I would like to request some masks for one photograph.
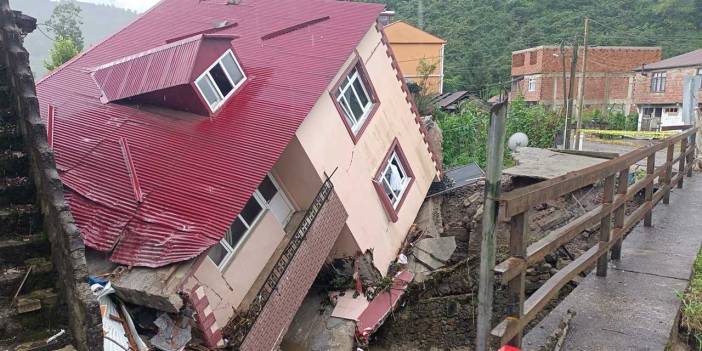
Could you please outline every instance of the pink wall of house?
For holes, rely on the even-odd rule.
[[[356,144],[351,137],[329,93],[322,95],[271,172],[297,210],[306,210],[321,186],[322,180],[333,173],[334,192],[348,217],[339,232],[335,233],[326,253],[318,252],[323,258],[353,255],[359,251],[373,250],[376,267],[383,273],[396,257],[398,250],[415,218],[431,183],[438,174],[434,162],[409,104],[380,33],[374,24],[356,49],[364,65],[380,103],[379,107]],[[271,213],[266,212],[227,266],[221,272],[209,258],[205,257],[184,286],[185,291],[197,290],[205,293],[209,310],[222,328],[233,315],[235,309],[245,305],[254,285],[259,283],[264,269],[284,237],[284,230]],[[399,142],[415,178],[399,211],[397,221],[390,219],[372,182],[395,138]],[[346,63],[329,86],[330,91],[356,58],[355,53]],[[311,274],[316,275],[319,267],[307,267]],[[296,293],[304,295],[305,291]]]
[[[412,111],[387,53],[387,47],[381,41],[381,34],[374,25],[368,32],[357,49],[360,58],[363,62],[381,103],[378,110],[355,145],[336,109],[332,96],[326,94],[317,103],[308,117],[297,132],[297,136],[319,175],[330,174],[337,170],[332,180],[335,185],[335,190],[348,213],[347,226],[361,251],[373,250],[376,267],[384,273],[396,255],[437,172]],[[398,220],[393,223],[384,208],[372,182],[375,175],[396,137],[416,178],[408,191],[408,195],[398,214]],[[351,252],[353,247],[337,247],[332,251]],[[336,82],[342,78],[343,70],[332,80]],[[351,65],[355,57],[350,57],[345,66]],[[347,240],[348,244],[353,246],[353,240]]]

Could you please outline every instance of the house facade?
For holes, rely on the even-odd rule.
[[[123,30],[80,55],[38,83],[37,89],[44,116],[54,137],[56,160],[70,206],[87,247],[114,265],[134,267],[112,281],[121,298],[129,302],[174,314],[188,306],[194,313],[199,336],[209,347],[224,346],[225,336],[231,345],[246,350],[273,349],[279,342],[325,261],[372,251],[374,265],[383,275],[393,262],[431,184],[439,175],[397,60],[377,19],[383,5],[317,0],[250,0],[234,5],[187,0],[164,0]]]
[[[389,43],[396,55],[400,69],[408,82],[413,82],[417,84],[423,84],[425,88],[425,93],[429,95],[439,95],[443,93],[444,71],[444,52],[446,41],[434,35],[413,26],[403,21],[396,21],[385,26],[384,30],[388,38]],[[435,68],[427,74],[423,70],[422,65],[427,65],[427,68]]]
[[[615,108],[628,114],[632,111],[633,103],[634,75],[632,70],[642,65],[659,61],[661,57],[661,49],[657,47],[622,47],[589,47],[587,67],[584,85],[584,105],[591,109],[604,109]],[[559,46],[541,46],[512,52],[512,77],[514,82],[512,88],[512,97],[522,96],[526,101],[557,107],[563,106],[564,102],[563,75],[564,69],[566,73],[566,85],[570,87],[570,75],[572,56],[572,48],[565,48],[565,67],[563,64]],[[584,51],[581,49],[578,54],[579,59],[573,97],[577,104],[578,91],[582,77],[582,59]]]
[[[661,128],[681,126],[685,124],[682,112],[684,86],[685,78],[697,75],[702,76],[702,48],[691,52],[642,66],[635,70],[635,80],[634,99],[639,115],[639,130],[657,130]],[[702,90],[697,98],[702,100]]]

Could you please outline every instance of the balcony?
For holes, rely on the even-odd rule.
[[[240,306],[241,313],[229,323],[225,331],[233,348],[242,350],[255,349],[270,349],[275,346],[293,318],[344,226],[348,215],[335,192],[333,183],[328,178],[322,185],[307,211],[302,215],[294,216],[289,227],[295,228],[284,239],[269,262],[244,300],[244,305]]]

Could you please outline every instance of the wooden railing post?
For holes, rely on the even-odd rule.
[[[601,219],[600,230],[600,235],[599,239],[600,243],[600,247],[606,247],[611,239],[611,227],[612,213],[611,208],[606,215]],[[615,175],[613,174],[605,178],[602,201],[603,206],[611,205],[614,199],[615,183]],[[606,252],[598,259],[597,268],[597,276],[604,277],[607,275],[608,261],[608,256]]]
[[[644,220],[644,226],[648,227],[652,227],[652,213],[653,205],[652,200],[653,194],[654,180],[655,179],[651,178],[645,188],[645,206],[648,206],[648,210],[645,215]],[[655,152],[648,156],[647,161],[647,177],[652,177],[655,172],[655,156],[656,156]]]
[[[678,171],[680,175],[678,178],[678,182],[677,187],[681,189],[682,187],[683,189],[684,181],[684,174],[686,173],[685,169],[686,165],[686,159],[685,152],[687,151],[688,145],[688,138],[683,138],[681,142],[681,156],[680,158]]]
[[[526,259],[527,253],[528,233],[529,229],[528,224],[528,217],[527,212],[523,212],[512,217],[510,223],[510,242],[509,247],[511,256]],[[517,319],[521,319],[524,315],[525,287],[526,274],[523,269],[520,274],[511,280],[508,285],[508,315]],[[521,347],[522,335],[522,330],[517,335],[508,342],[508,345]]]
[[[692,150],[687,156],[687,165],[689,168],[687,172],[687,177],[692,177],[692,165],[694,161],[695,157],[696,143],[696,133],[690,136],[690,143],[688,147],[693,149]]]
[[[617,194],[625,197],[628,190],[629,174],[629,166],[625,169],[620,171],[619,174],[617,188]],[[614,229],[623,229],[626,215],[626,209],[627,205],[625,201],[619,208],[615,210],[614,215]],[[618,239],[612,248],[611,255],[612,260],[621,260],[621,252],[623,237]]]
[[[665,181],[664,183],[666,187],[665,194],[663,200],[663,204],[669,204],[670,200],[671,187],[672,187],[671,181],[673,176],[672,174],[675,143],[671,143],[667,149],[666,168],[665,177]]]

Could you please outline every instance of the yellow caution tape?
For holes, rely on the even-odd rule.
[[[679,133],[679,131],[664,131],[660,132],[652,131],[632,131],[610,130],[604,130],[584,129],[580,131],[584,134],[599,135],[621,136],[625,137],[638,138],[644,138],[663,139]]]

